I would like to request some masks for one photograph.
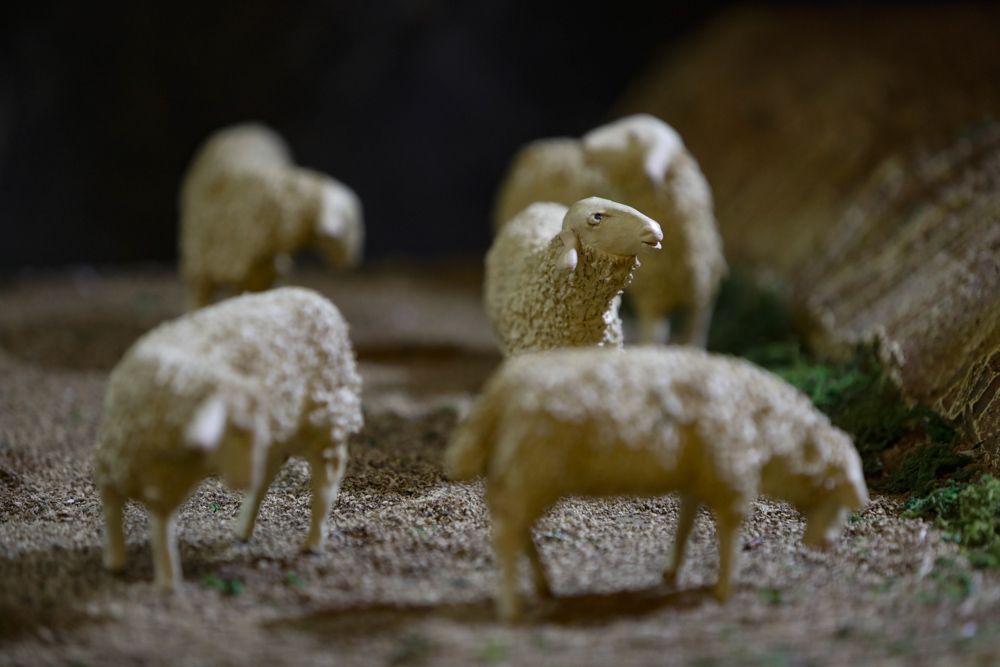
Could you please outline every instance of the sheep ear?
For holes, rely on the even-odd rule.
[[[344,214],[343,197],[332,185],[326,184],[320,189],[319,200],[317,204],[317,209],[315,233],[322,238],[338,239],[345,235],[347,225]]]
[[[671,128],[656,121],[653,141],[648,148],[644,157],[644,170],[648,178],[654,183],[662,183],[666,177],[666,173],[683,149],[683,144],[678,134]]]
[[[185,433],[185,441],[190,447],[211,450],[216,448],[221,441],[226,429],[227,419],[227,411],[225,403],[220,395],[214,394],[200,404],[188,426]]]
[[[577,266],[578,260],[577,244],[578,240],[577,236],[573,230],[569,229],[564,229],[559,235],[564,247],[564,251],[560,259],[560,266],[568,272],[573,272]]]

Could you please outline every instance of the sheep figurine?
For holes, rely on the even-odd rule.
[[[124,569],[123,503],[131,498],[143,504],[150,512],[156,586],[167,591],[180,584],[181,574],[174,532],[174,511],[203,477],[218,473],[231,488],[250,490],[239,525],[240,535],[249,536],[263,494],[287,455],[303,454],[311,464],[312,521],[305,547],[312,550],[321,547],[325,519],[337,495],[346,462],[348,437],[361,428],[360,382],[346,324],[335,306],[315,292],[294,287],[234,298],[161,325],[138,340],[110,374],[95,457],[95,480],[103,502],[105,518],[105,566],[112,571]]]
[[[596,195],[625,203],[647,213],[661,224],[667,251],[651,258],[636,275],[627,292],[637,314],[641,342],[665,342],[670,338],[668,315],[682,307],[689,311],[686,331],[678,341],[704,348],[719,284],[728,271],[716,225],[710,188],[698,165],[672,127],[652,116],[640,113],[597,128],[578,139],[550,139],[533,142],[519,152],[501,186],[495,210],[494,226],[501,228],[520,211],[535,201],[553,201],[567,205],[579,198]]]
[[[360,261],[364,232],[360,200],[347,186],[323,174],[294,165],[285,142],[271,130],[258,124],[242,124],[218,131],[209,138],[195,156],[183,182],[180,197],[180,240],[181,272],[195,308],[213,302],[220,291],[262,291],[272,286],[281,272],[290,265],[289,258],[307,246],[319,251],[336,270],[352,268]]]
[[[664,579],[673,583],[682,564],[686,542],[702,502],[716,515],[721,567],[714,593],[722,601],[728,596],[734,571],[739,530],[751,500],[760,493],[792,503],[807,517],[804,543],[823,547],[837,536],[848,509],[860,509],[868,500],[860,459],[848,435],[831,425],[803,394],[775,376],[747,362],[690,348],[639,347],[619,351],[568,349],[523,355],[507,360],[488,383],[466,419],[455,429],[445,454],[445,469],[450,478],[462,481],[485,473],[500,578],[498,612],[506,620],[520,615],[517,576],[519,555],[528,553],[536,590],[543,595],[551,594],[543,565],[530,533],[533,522],[563,496],[658,495],[677,491],[681,500],[675,547]]]
[[[572,346],[622,346],[621,320],[618,315],[619,296],[639,264],[636,256],[660,249],[662,234],[657,223],[633,208],[604,199],[593,197],[576,202],[570,208],[552,203],[532,204],[501,230],[486,256],[485,296],[486,308],[505,354]]]

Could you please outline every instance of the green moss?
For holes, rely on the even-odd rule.
[[[911,492],[917,495],[927,494],[944,479],[959,480],[966,478],[971,474],[969,457],[955,452],[946,444],[938,443],[933,441],[934,436],[930,434],[931,442],[918,446],[909,455],[879,486],[887,491],[897,493]]]
[[[970,572],[950,558],[940,557],[935,560],[934,566],[928,574],[928,579],[935,583],[935,590],[931,595],[924,597],[925,601],[936,603],[942,600],[952,602],[961,602],[972,594],[974,587],[973,577]]]
[[[984,475],[974,483],[956,484],[934,490],[924,496],[911,498],[903,516],[933,519],[936,526],[952,539],[964,547],[971,563],[978,567],[1000,567],[1000,481],[990,475]]]
[[[918,447],[889,475],[877,480],[874,486],[895,492],[925,492],[941,478],[958,474],[969,461],[952,452],[949,446],[956,438],[956,431],[942,416],[924,406],[908,406],[896,386],[886,374],[871,347],[858,347],[848,360],[833,362],[820,359],[809,353],[795,330],[783,298],[777,289],[760,288],[748,275],[736,272],[722,285],[709,341],[710,350],[744,357],[773,372],[801,390],[838,426],[851,434],[862,458],[866,477],[877,478],[883,475],[882,453],[910,435],[928,442]]]
[[[708,342],[709,350],[750,358],[755,361],[753,354],[766,351],[770,347],[790,349],[799,347],[800,339],[794,327],[784,299],[779,290],[760,286],[751,276],[735,270],[720,286]]]

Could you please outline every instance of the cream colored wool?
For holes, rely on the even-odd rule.
[[[681,506],[674,555],[664,577],[672,582],[682,564],[685,545],[700,504],[706,504],[716,516],[721,566],[715,592],[721,600],[728,596],[737,554],[739,528],[751,502],[759,493],[790,502],[806,515],[805,543],[821,547],[836,538],[848,509],[860,509],[868,500],[860,459],[848,435],[836,428],[799,391],[773,375],[745,361],[686,348],[639,348],[620,350],[561,350],[520,356],[507,361],[490,380],[468,418],[456,428],[445,455],[445,470],[452,479],[465,480],[485,473],[500,579],[498,611],[507,620],[520,614],[516,567],[521,553],[528,553],[538,593],[549,594],[545,571],[530,533],[534,521],[563,496],[659,495],[679,491]]]
[[[484,294],[486,308],[505,354],[570,346],[603,346],[620,347],[622,343],[621,321],[618,314],[619,296],[639,264],[636,254],[658,249],[662,235],[656,222],[630,207],[598,198],[588,198],[574,204],[571,208],[551,203],[540,203],[530,206],[501,230],[487,255]]]
[[[534,202],[555,202],[566,205],[591,196],[600,195],[608,190],[605,184],[606,179],[602,169],[587,162],[578,140],[569,138],[551,138],[532,142],[520,149],[513,159],[499,193],[494,212],[494,225],[496,230]]]
[[[727,269],[714,217],[711,191],[694,158],[688,152],[679,136],[669,125],[652,116],[639,113],[595,129],[580,139],[550,139],[533,142],[517,154],[500,188],[494,222],[498,229],[531,203],[542,200],[566,204],[586,196],[601,196],[633,206],[659,221],[664,234],[664,252],[644,263],[627,292],[634,304],[639,320],[641,342],[665,342],[669,337],[668,315],[679,308],[689,309],[688,328],[680,341],[700,347],[705,346],[717,288]]]
[[[360,200],[347,186],[323,174],[295,166],[284,141],[270,129],[252,123],[225,128],[209,137],[195,157],[186,175],[180,195],[180,239],[181,273],[191,293],[191,304],[197,308],[213,301],[220,290],[241,291],[261,291],[272,286],[289,258],[304,247],[314,247],[338,270],[353,267],[360,261],[364,232]]]
[[[283,288],[262,294],[237,297],[161,325],[138,340],[111,373],[95,456],[95,480],[103,498],[106,521],[105,565],[115,571],[125,566],[122,506],[129,498],[144,504],[151,513],[156,584],[165,590],[175,587],[181,578],[174,534],[174,511],[203,477],[219,473],[230,487],[250,490],[239,532],[249,535],[260,499],[283,460],[290,454],[303,454],[310,462],[313,488],[312,525],[305,547],[315,549],[322,544],[324,520],[337,493],[346,461],[348,438],[362,427],[360,384],[346,323],[334,305],[317,293],[300,288]]]

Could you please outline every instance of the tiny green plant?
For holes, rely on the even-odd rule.
[[[245,588],[243,583],[239,579],[231,578],[225,578],[215,574],[209,574],[202,578],[202,585],[206,588],[215,590],[225,595],[237,595],[243,592]]]
[[[286,585],[297,588],[301,588],[304,587],[305,583],[302,577],[297,573],[292,571],[284,572],[283,580]]]
[[[500,662],[506,659],[509,653],[509,648],[506,642],[501,639],[495,637],[490,639],[480,652],[480,658],[485,661],[490,662]]]
[[[388,661],[389,665],[399,666],[408,665],[421,665],[427,663],[433,647],[431,641],[424,635],[417,633],[412,633],[404,636],[390,656]]]
[[[783,602],[783,595],[781,590],[775,588],[767,587],[765,588],[759,588],[757,591],[758,598],[763,602],[771,606],[780,606]]]

